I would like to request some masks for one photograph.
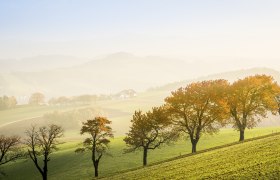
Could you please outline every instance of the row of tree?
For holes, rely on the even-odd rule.
[[[0,135],[0,169],[2,165],[3,165],[16,160],[20,158],[25,158],[29,157],[32,161],[39,172],[42,176],[42,179],[46,180],[48,172],[48,163],[50,160],[50,154],[57,150],[57,146],[59,143],[58,138],[62,137],[63,133],[62,127],[53,124],[48,126],[44,126],[37,128],[33,126],[28,130],[26,132],[26,138],[22,141],[19,136],[8,136]],[[43,159],[43,163],[39,162]],[[0,171],[1,175],[4,173]]]
[[[203,134],[212,134],[218,131],[222,127],[230,124],[241,133],[238,141],[244,141],[245,128],[253,128],[262,118],[266,117],[268,112],[275,114],[279,111],[280,87],[271,76],[260,75],[246,77],[231,84],[225,80],[214,80],[191,83],[184,88],[180,88],[172,93],[169,97],[165,98],[165,104],[159,107],[155,107],[151,110],[145,113],[140,110],[135,112],[132,118],[130,130],[124,140],[128,147],[124,152],[132,152],[139,149],[143,150],[143,166],[147,165],[147,156],[149,150],[153,150],[160,147],[161,145],[176,141],[182,135],[187,135],[191,141],[192,147],[192,153],[195,153],[197,144]],[[98,164],[102,156],[106,151],[111,137],[113,137],[112,130],[110,126],[111,122],[105,118],[98,117],[83,124],[81,134],[89,133],[92,138],[87,138],[84,142],[85,148],[79,148],[75,152],[83,152],[87,149],[92,152],[92,159],[95,170],[95,176],[98,176]]]
[[[23,141],[19,136],[8,136],[0,135],[0,169],[2,165],[3,165],[16,160],[20,158],[25,158],[29,157],[33,162],[35,167],[41,175],[43,180],[48,180],[48,164],[51,159],[50,156],[54,151],[58,150],[57,146],[61,143],[57,140],[63,136],[63,131],[62,127],[54,124],[52,124],[48,126],[43,126],[38,128],[33,126],[28,130],[26,132],[26,137]],[[104,117],[97,117],[95,118],[84,122],[80,132],[82,136],[84,134],[89,134],[90,136],[83,141],[84,148],[78,148],[74,151],[77,153],[81,153],[89,150],[91,153],[91,159],[93,163],[95,176],[98,177],[98,167],[101,157],[105,154],[109,144],[110,140],[113,136],[112,128],[110,127],[111,121]],[[4,173],[0,171],[0,175]]]
[[[17,104],[17,101],[15,97],[13,96],[9,97],[7,96],[4,96],[0,97],[0,110],[11,109],[11,108],[15,108]]]
[[[68,97],[62,96],[57,98],[53,98],[48,101],[49,105],[71,105],[75,104],[73,105],[82,104],[88,104],[96,101],[97,99],[98,101],[98,96],[96,95],[79,95],[81,96]]]
[[[192,153],[195,153],[197,144],[203,134],[211,134],[217,132],[222,127],[230,124],[241,133],[238,141],[243,141],[246,128],[253,128],[261,119],[266,117],[268,113],[276,114],[279,110],[279,99],[280,89],[279,85],[275,82],[271,76],[260,75],[246,77],[231,84],[225,80],[214,80],[191,83],[184,88],[180,88],[172,93],[169,97],[165,98],[165,104],[160,107],[154,108],[150,111],[143,113],[140,111],[136,111],[133,116],[131,129],[124,140],[129,147],[128,151],[134,151],[138,149],[143,149],[143,165],[147,165],[147,154],[148,150],[157,148],[162,144],[175,140],[182,134],[187,135],[191,141],[192,147]]]
[[[191,83],[184,88],[180,88],[172,93],[169,97],[165,98],[165,104],[159,107],[155,107],[151,110],[144,113],[140,110],[135,112],[131,120],[132,124],[124,140],[128,147],[124,152],[132,152],[139,149],[143,150],[143,166],[147,165],[147,156],[149,151],[160,147],[161,145],[176,141],[182,135],[187,135],[191,141],[192,147],[192,153],[195,153],[197,144],[203,134],[211,134],[216,132],[223,126],[230,124],[240,132],[240,141],[244,141],[244,133],[246,128],[253,128],[269,112],[276,114],[279,109],[279,100],[280,88],[271,76],[257,75],[241,79],[231,84],[225,80],[214,80]],[[50,154],[57,149],[58,142],[57,139],[63,136],[63,131],[61,127],[56,125],[52,125],[38,128],[33,127],[26,132],[27,137],[24,141],[27,151],[27,155],[30,157],[36,168],[41,174],[43,179],[47,180],[48,164],[50,160]],[[98,177],[98,169],[100,160],[105,154],[113,134],[111,126],[111,121],[104,117],[96,117],[83,123],[80,133],[90,135],[84,140],[82,148],[77,148],[75,152],[80,153],[87,151],[91,151],[91,159],[93,163],[95,176]],[[23,156],[19,151],[20,139],[17,137],[10,137],[0,136],[0,165],[5,164],[18,158]],[[43,164],[39,163],[40,156],[43,160]]]

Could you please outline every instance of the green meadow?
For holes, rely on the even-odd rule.
[[[49,164],[49,178],[52,179],[89,179],[93,178],[93,167],[90,154],[89,153],[79,154],[75,154],[74,150],[81,145],[81,141],[74,140],[76,141],[68,141],[60,145],[58,151],[51,155],[51,160]],[[108,154],[100,161],[100,176],[103,177],[109,176],[132,169],[142,167],[142,152],[140,151],[134,153],[124,154],[122,149],[126,148],[125,144],[122,139],[124,137],[117,137],[112,140]],[[148,153],[148,164],[156,163],[159,162],[190,153],[192,147],[188,139],[182,139],[171,145],[162,147],[161,149],[153,150]],[[3,169],[6,174],[5,179],[41,179],[40,175],[35,168],[34,164],[28,159],[26,160],[21,160],[4,166]],[[204,135],[198,145],[198,151],[234,142],[238,141],[238,132],[231,129],[222,129],[220,132],[214,135]],[[280,132],[280,127],[276,127],[272,128],[257,128],[246,131],[246,138],[252,138],[277,132]],[[131,178],[138,176],[141,178],[139,174],[135,175],[133,170]],[[192,168],[191,164],[187,164],[183,167]],[[122,179],[122,178],[127,175],[114,177]],[[188,162],[192,162],[192,156]],[[158,175],[163,174],[160,171]],[[213,154],[209,152],[205,154]],[[247,160],[246,156],[243,160]],[[236,154],[236,151],[231,152]],[[218,156],[214,158],[221,158]],[[255,146],[258,147],[259,143]]]
[[[19,134],[24,140],[24,133],[26,129],[30,128],[31,124],[39,126],[54,123],[62,125],[65,131],[58,150],[51,155],[51,160],[49,163],[49,179],[54,179],[58,180],[65,179],[90,179],[94,178],[94,171],[90,153],[78,154],[74,152],[77,147],[81,147],[81,141],[87,136],[82,136],[78,133],[81,127],[81,122],[87,119],[64,119],[52,121],[47,121],[42,118],[46,113],[50,113],[55,111],[64,112],[88,108],[94,108],[96,112],[106,116],[112,121],[112,127],[115,133],[115,137],[110,144],[110,148],[105,156],[101,160],[99,167],[99,173],[100,177],[110,177],[117,175],[115,178],[124,178],[118,174],[142,167],[142,151],[138,151],[134,153],[123,154],[126,146],[123,141],[124,135],[129,130],[130,120],[134,111],[140,109],[144,111],[148,110],[152,107],[162,105],[164,97],[170,94],[165,91],[151,91],[147,93],[141,93],[136,97],[130,99],[118,100],[100,101],[86,105],[58,106],[20,106],[14,109],[0,111],[0,134]],[[149,165],[191,153],[191,145],[190,140],[182,137],[179,141],[148,152],[148,163]],[[0,179],[16,180],[19,179],[26,180],[41,179],[41,176],[29,158],[16,161],[5,165],[1,167],[7,176],[1,176]],[[239,132],[229,128],[230,129],[222,129],[217,134],[211,135],[203,135],[198,144],[197,149],[198,151],[239,141]],[[245,139],[252,138],[277,132],[280,132],[280,127],[260,127],[245,131]],[[131,178],[136,177],[132,175]]]
[[[196,154],[191,156],[151,166],[109,177],[108,179],[147,179],[280,179],[280,135],[278,134],[268,137],[248,142],[240,143],[236,145],[226,147],[203,153]]]

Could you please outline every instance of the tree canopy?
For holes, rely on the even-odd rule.
[[[11,108],[15,108],[17,103],[17,101],[15,97],[13,96],[10,97],[6,96],[2,96],[4,97],[0,97],[0,110],[10,109]]]
[[[191,141],[192,145],[192,153],[196,152],[196,146],[200,138],[202,133],[213,133],[217,131],[221,125],[225,123],[228,118],[228,114],[226,101],[225,97],[226,93],[225,91],[229,84],[226,80],[212,80],[206,81],[192,83],[188,85],[184,88],[180,88],[172,93],[171,95],[165,99],[166,105],[173,116],[173,122],[179,131],[184,132],[188,135]]]
[[[162,107],[155,107],[150,111],[146,113],[142,113],[142,111],[135,111],[135,112],[131,121],[132,125],[129,132],[124,140],[129,148],[125,152],[130,152],[139,149],[143,149],[143,166],[147,165],[147,156],[148,150],[152,150],[160,147],[163,143],[167,143],[172,141],[178,137],[178,133],[172,128],[171,124],[171,120],[166,110]]]
[[[2,165],[15,160],[23,156],[23,155],[20,151],[20,146],[19,148],[20,142],[20,137],[16,136],[10,136],[0,135],[0,165]]]
[[[33,93],[30,97],[29,100],[29,104],[32,105],[40,105],[45,103],[45,98],[44,94],[43,94],[39,92],[35,92],[37,93]]]
[[[280,88],[278,84],[274,81],[273,77],[265,75],[257,75],[253,76],[250,76],[243,79],[239,79],[230,86],[227,93],[227,101],[229,106],[232,123],[234,128],[238,129],[240,132],[240,141],[244,140],[244,132],[246,128],[252,128],[256,126],[259,121],[263,118],[267,116],[267,112],[271,112],[273,114],[277,113],[279,109],[278,103],[275,99],[280,92]]]
[[[91,157],[94,167],[95,178],[96,177],[98,177],[98,168],[100,160],[105,153],[108,148],[108,144],[110,143],[110,138],[113,138],[113,134],[112,129],[110,126],[111,122],[105,117],[95,117],[94,119],[88,120],[85,122],[83,122],[83,125],[80,132],[82,136],[84,134],[88,134],[91,136],[87,138],[83,141],[84,148],[79,148],[74,152],[83,152],[87,150],[91,151],[92,155],[92,157]]]
[[[53,124],[48,126],[43,126],[38,129],[34,126],[30,127],[32,128],[26,132],[27,138],[25,143],[27,147],[28,154],[37,169],[40,173],[43,179],[43,180],[47,180],[48,170],[48,163],[50,160],[50,154],[57,150],[57,145],[59,144],[58,139],[62,137],[63,135],[63,129],[59,126]],[[39,162],[40,158],[38,157],[43,156],[43,166],[41,167]]]

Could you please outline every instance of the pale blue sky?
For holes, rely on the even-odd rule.
[[[280,58],[279,50],[280,44],[280,1],[266,0],[194,0],[190,1],[176,0],[103,0],[96,1],[91,0],[0,0],[0,58],[17,58],[49,54],[58,54],[78,56],[91,58],[99,55],[121,51],[131,52],[140,55],[155,55],[183,57],[212,57],[217,56],[259,58]]]

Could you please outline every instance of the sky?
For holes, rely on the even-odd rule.
[[[19,0],[6,1],[0,0],[0,59],[9,59],[30,57],[40,55],[58,54],[90,58],[116,52],[127,52],[142,56],[152,55],[179,58],[187,60],[196,59],[210,60],[245,59],[263,61],[268,59],[275,62],[280,59],[280,0],[236,0],[232,1],[226,0],[184,0],[143,0],[139,1],[133,0]]]

